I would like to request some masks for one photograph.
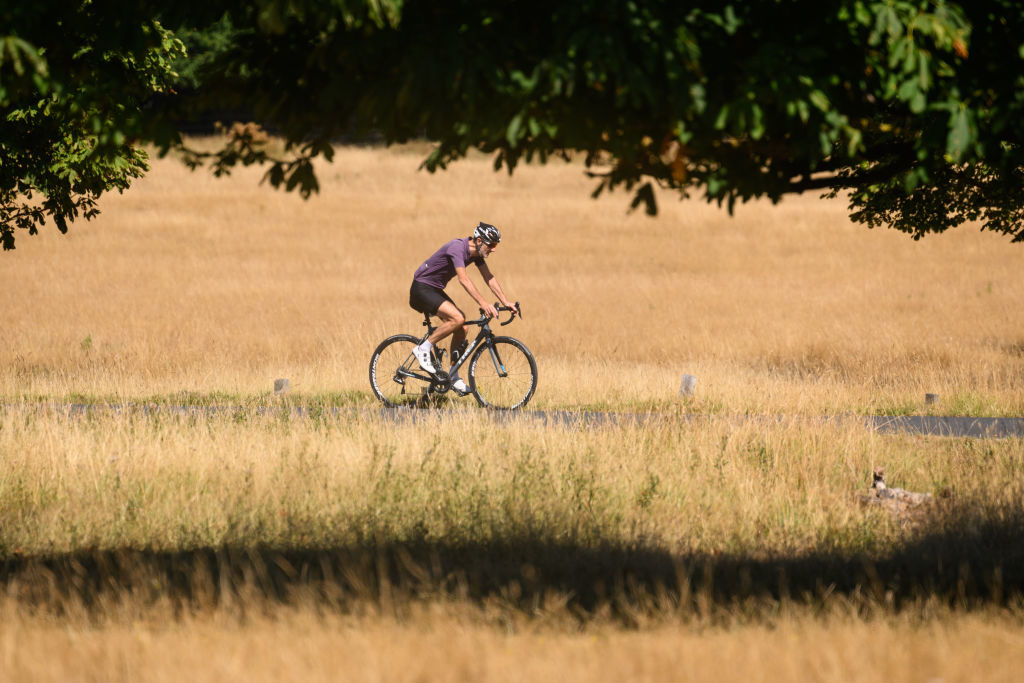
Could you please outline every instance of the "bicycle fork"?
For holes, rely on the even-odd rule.
[[[506,369],[494,343],[492,335],[489,335],[481,341],[478,337],[463,353],[459,360],[470,357],[480,343],[487,345],[488,351],[498,376],[503,378],[508,376]]]
[[[507,372],[503,363],[497,351],[496,347],[492,342],[488,348],[491,358],[494,363],[498,376],[503,378],[507,376]]]

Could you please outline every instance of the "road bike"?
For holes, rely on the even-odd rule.
[[[389,337],[378,345],[370,359],[369,378],[374,393],[387,407],[421,406],[453,389],[451,377],[468,362],[466,381],[472,394],[482,407],[504,410],[515,410],[524,407],[532,397],[537,386],[538,372],[534,357],[524,343],[512,337],[495,335],[490,328],[491,321],[481,308],[481,318],[466,321],[465,325],[477,325],[481,329],[474,340],[462,344],[463,349],[457,350],[449,372],[443,371],[445,350],[436,348],[432,352],[432,361],[437,372],[430,374],[420,367],[412,351],[436,329],[430,322],[430,316],[425,314],[423,324],[428,331],[420,338],[410,334],[400,334]],[[514,308],[496,305],[501,327],[510,324],[521,312],[518,302]],[[510,312],[508,320],[500,321],[500,314]]]

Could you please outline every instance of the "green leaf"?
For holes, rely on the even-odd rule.
[[[685,121],[681,120],[677,122],[673,132],[676,138],[684,145],[690,142],[693,137],[693,132],[687,128]]]
[[[516,147],[519,139],[523,121],[523,117],[522,112],[514,116],[509,123],[506,132],[506,139],[511,147]]]
[[[912,44],[910,40],[905,37],[901,37],[892,41],[888,59],[888,66],[893,69],[902,62],[909,48]]]
[[[541,71],[538,66],[529,76],[521,70],[514,70],[509,73],[509,78],[521,88],[524,92],[530,92],[535,89],[539,81]]]
[[[800,99],[795,101],[795,106],[798,114],[801,121],[806,124],[809,120],[809,108],[808,103],[804,100]]]
[[[727,182],[716,173],[713,173],[706,178],[706,192],[709,197],[713,198],[717,197],[725,189]]]
[[[920,180],[916,171],[918,169],[913,169],[906,173],[903,178],[904,191],[908,194],[912,193],[918,185]]]
[[[724,8],[723,18],[724,20],[723,27],[728,35],[734,35],[739,28],[740,22],[731,3]]]
[[[698,115],[705,111],[707,105],[706,92],[702,84],[696,83],[691,85],[689,91],[692,101],[694,110]]]
[[[916,89],[909,102],[910,109],[915,114],[920,114],[926,109],[927,101],[925,94],[919,89]]]
[[[828,157],[831,153],[834,146],[833,141],[829,134],[823,129],[819,134],[819,140],[822,157]]]
[[[765,132],[763,112],[761,107],[756,103],[752,103],[750,108],[751,112],[751,117],[750,134],[752,139],[756,140],[760,140],[763,136]]]
[[[849,156],[854,158],[863,146],[863,133],[858,129],[849,129],[849,138],[847,148],[848,157]]]
[[[912,112],[917,113],[923,112],[926,106],[926,98],[920,87],[920,82],[916,79],[911,79],[903,82],[900,87],[897,93],[898,98],[908,103]]]
[[[925,51],[921,51],[918,56],[918,79],[920,83],[921,90],[925,92],[931,87],[932,79],[930,67],[932,61]]]
[[[960,107],[953,112],[950,118],[949,129],[946,148],[948,154],[952,157],[954,161],[959,161],[967,150],[972,141],[970,120],[968,110],[964,107]]]
[[[808,97],[812,104],[820,111],[825,112],[831,109],[831,103],[827,95],[822,90],[815,89],[810,92]]]
[[[716,130],[722,130],[727,127],[730,111],[730,104],[724,104],[720,110],[715,122],[714,126]]]

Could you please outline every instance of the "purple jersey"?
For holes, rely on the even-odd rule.
[[[465,268],[469,262],[479,264],[483,261],[479,257],[469,260],[469,238],[457,238],[446,243],[424,262],[414,273],[414,281],[419,282],[443,290],[456,273],[456,268]]]

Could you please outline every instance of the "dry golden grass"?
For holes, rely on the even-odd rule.
[[[143,549],[161,552],[210,547],[347,548],[390,543],[459,544],[541,543],[595,549],[640,547],[666,556],[735,556],[758,561],[826,552],[875,556],[917,536],[917,531],[861,506],[855,494],[868,488],[873,465],[885,465],[891,485],[937,494],[947,488],[960,508],[986,504],[996,510],[1014,510],[1024,487],[1024,458],[1017,440],[972,440],[877,436],[857,423],[837,426],[709,420],[691,424],[670,419],[641,424],[547,426],[526,420],[497,425],[478,411],[406,421],[347,413],[310,418],[252,412],[203,415],[97,413],[69,417],[44,409],[10,409],[1,418],[0,442],[5,465],[0,477],[4,506],[0,553],[36,557],[90,550]]]
[[[9,408],[0,415],[2,525],[0,529],[0,661],[11,680],[80,678],[87,680],[338,677],[357,680],[704,679],[719,676],[724,661],[735,679],[857,680],[912,679],[924,671],[947,680],[1010,679],[1021,656],[1020,496],[1024,483],[1020,440],[977,441],[874,434],[860,427],[714,419],[692,423],[675,419],[595,428],[495,422],[478,410],[394,422],[347,411],[304,418],[258,408],[214,414],[104,412],[69,417],[47,408]],[[872,464],[887,465],[892,484],[949,495],[909,525],[857,502]],[[970,645],[957,654],[949,643]]]
[[[10,616],[0,626],[0,678],[13,681],[222,681],[226,680],[381,681],[545,681],[652,681],[681,680],[794,681],[1016,681],[1024,661],[1024,641],[1019,620],[997,615],[973,615],[921,624],[902,619],[865,620],[835,617],[831,627],[823,630],[821,620],[804,617],[787,620],[775,628],[741,625],[728,628],[692,629],[669,624],[638,633],[597,627],[581,634],[544,626],[506,633],[480,623],[477,615],[436,605],[428,611],[399,621],[386,617],[315,617],[306,612],[283,611],[272,618],[260,617],[242,623],[214,615],[167,621],[115,621],[109,624],[68,627],[65,621]]]
[[[0,337],[0,394],[136,396],[181,392],[265,393],[275,377],[288,377],[297,393],[368,391],[366,364],[375,343],[389,333],[422,329],[406,302],[411,272],[434,248],[486,218],[502,227],[507,238],[491,262],[512,297],[523,302],[527,319],[505,329],[527,342],[540,362],[541,382],[533,406],[641,406],[674,401],[683,372],[699,376],[697,411],[921,411],[925,391],[941,394],[936,413],[1021,414],[1024,404],[1024,337],[1018,321],[1024,295],[1018,281],[1024,253],[1000,237],[965,228],[915,243],[901,234],[850,225],[842,203],[808,196],[740,206],[733,218],[714,206],[662,196],[660,218],[625,213],[629,197],[621,192],[593,201],[579,164],[524,168],[512,178],[492,173],[488,159],[472,158],[437,176],[416,170],[423,148],[389,150],[341,149],[335,164],[321,167],[322,194],[308,202],[258,186],[259,170],[248,169],[220,182],[164,159],[126,195],[105,198],[100,219],[73,227],[69,236],[20,237],[17,251],[3,255],[0,284],[10,294]]]
[[[875,434],[854,422],[821,422],[816,417],[837,412],[924,412],[924,391],[941,394],[935,413],[1019,415],[1024,407],[1021,252],[1003,239],[965,229],[921,242],[848,224],[842,204],[808,197],[742,206],[732,218],[712,206],[663,197],[661,218],[626,215],[623,193],[593,201],[579,165],[526,168],[509,179],[474,157],[435,177],[415,170],[424,149],[341,149],[336,165],[321,168],[322,195],[308,202],[257,187],[258,170],[217,182],[166,160],[126,195],[105,199],[102,218],[61,235],[21,236],[17,251],[0,257],[0,285],[8,292],[0,353],[0,680],[321,679],[396,680],[639,680],[727,678],[777,680],[1013,680],[1022,662],[1022,452],[1019,439],[983,441]],[[465,234],[480,219],[495,221],[507,237],[490,263],[527,317],[506,330],[531,346],[541,369],[535,407],[658,409],[659,420],[591,426],[496,421],[469,403],[396,423],[374,413],[366,375],[370,351],[387,334],[421,329],[405,300],[412,269],[445,239]],[[938,496],[924,514],[903,520],[857,502],[873,465],[885,465],[890,484]],[[194,412],[96,409],[69,417],[58,405],[84,396],[122,402],[199,403]],[[302,417],[267,396],[275,377],[289,377]],[[682,372],[699,376],[697,397],[681,404],[676,393]],[[241,407],[207,413],[212,402]]]

